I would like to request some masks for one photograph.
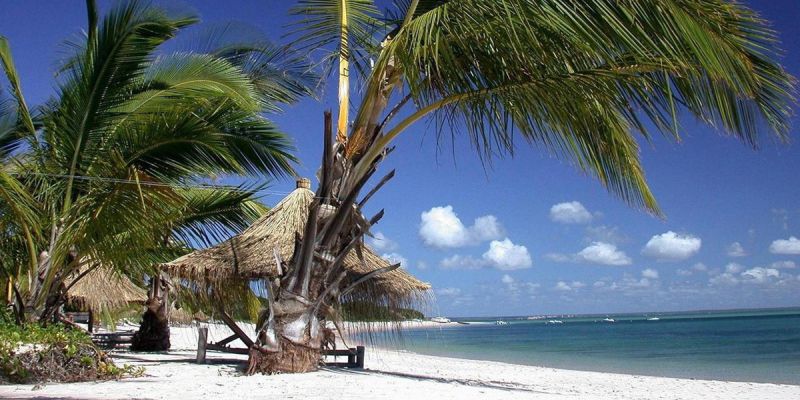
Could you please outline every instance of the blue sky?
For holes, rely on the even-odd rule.
[[[381,253],[400,259],[410,272],[433,285],[436,299],[428,313],[451,315],[529,315],[543,313],[592,313],[754,307],[800,306],[800,150],[796,144],[783,145],[765,137],[758,152],[690,119],[683,119],[680,144],[658,139],[642,148],[642,159],[652,188],[667,217],[661,220],[630,208],[609,194],[595,181],[537,149],[519,146],[514,158],[498,159],[485,169],[465,140],[446,141],[437,147],[433,131],[420,122],[398,138],[397,149],[383,166],[386,172],[396,167],[398,176],[371,201],[372,212],[384,207],[388,213],[373,232],[384,239],[374,243]],[[83,2],[37,1],[5,3],[0,18],[0,34],[9,38],[29,103],[39,104],[53,93],[53,73],[62,41],[85,27]],[[310,178],[317,169],[321,146],[322,110],[337,107],[333,85],[316,100],[306,100],[271,118],[294,137],[303,164],[297,170]],[[189,1],[206,22],[236,20],[255,25],[280,42],[290,1]],[[800,5],[794,0],[745,0],[771,22],[783,41],[784,65],[792,75],[800,76]],[[288,180],[275,183],[263,200],[272,205],[295,185]],[[795,118],[791,136],[796,141],[800,122]],[[99,2],[105,10],[110,2]]]

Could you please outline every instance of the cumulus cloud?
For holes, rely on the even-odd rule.
[[[502,241],[494,240],[489,243],[489,249],[479,258],[469,256],[455,255],[445,258],[440,263],[440,267],[448,269],[477,269],[487,267],[503,270],[516,270],[530,268],[532,265],[532,258],[526,246],[514,244],[510,239],[506,238]]]
[[[451,205],[443,207],[434,207],[422,213],[419,234],[425,245],[437,248],[457,248],[472,245],[502,237],[503,228],[494,216],[488,215],[477,218],[471,227],[466,227],[453,210]]]
[[[576,254],[576,259],[584,261],[598,264],[618,266],[630,265],[633,261],[622,251],[617,249],[616,245],[602,242],[595,242],[593,243]]]
[[[393,252],[391,253],[385,253],[380,256],[385,259],[390,262],[389,263],[393,265],[394,264],[400,263],[401,267],[406,268],[409,264],[408,265],[408,260],[400,254],[398,253]]]
[[[793,269],[797,267],[796,263],[793,261],[778,261],[771,264],[771,268],[778,269]]]
[[[470,256],[455,255],[445,258],[440,261],[440,266],[445,269],[479,269],[487,266],[485,260],[471,257]]]
[[[585,240],[588,242],[595,242],[599,241],[618,245],[628,241],[628,239],[625,235],[621,233],[619,228],[615,226],[597,225],[599,226],[590,226],[586,227],[585,232],[586,235]]]
[[[525,246],[513,244],[510,239],[506,238],[501,241],[493,240],[490,244],[490,248],[482,255],[483,259],[489,262],[495,268],[503,270],[512,270],[528,268],[532,266],[532,260],[527,248]]]
[[[688,276],[692,276],[693,274],[694,273],[690,270],[682,269],[678,269],[676,272],[678,276],[686,277]]]
[[[793,236],[791,236],[787,239],[779,239],[772,242],[769,248],[769,251],[774,254],[796,255],[800,255],[800,239]]]
[[[642,254],[661,260],[667,260],[678,261],[687,259],[695,254],[700,250],[702,242],[701,239],[692,235],[682,235],[671,231],[662,234],[653,236],[644,247]]]
[[[780,272],[776,269],[770,268],[756,267],[747,270],[742,273],[743,282],[752,283],[763,283],[767,282],[771,278],[780,278]]]
[[[373,237],[367,239],[369,246],[376,250],[380,252],[390,252],[398,249],[397,243],[391,240],[385,236],[382,232],[379,231],[375,233],[374,232]]]
[[[428,266],[427,262],[421,260],[419,261],[418,261],[416,265],[417,269],[424,270],[425,270],[429,267]]]
[[[743,257],[747,255],[746,251],[745,250],[742,245],[738,242],[733,242],[728,246],[726,250],[726,254],[730,257]]]
[[[572,291],[580,289],[586,286],[583,282],[577,281],[568,282],[562,281],[558,281],[554,287],[554,290],[561,291]]]
[[[736,263],[730,263],[725,266],[725,273],[737,274],[744,270],[744,266],[741,265]]]
[[[515,282],[514,278],[507,274],[504,274],[501,279],[501,281],[505,284],[512,284]]]
[[[440,288],[435,290],[435,293],[440,296],[444,296],[448,297],[457,296],[462,292],[459,288],[450,287],[446,287],[444,288]]]
[[[648,269],[644,269],[641,273],[642,277],[650,279],[658,279],[659,275],[658,271],[650,268],[646,268]]]
[[[566,202],[553,205],[550,210],[550,219],[555,222],[566,224],[582,224],[590,222],[593,218],[591,213],[578,201],[574,201],[570,202]]]

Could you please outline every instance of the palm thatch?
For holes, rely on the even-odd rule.
[[[116,273],[106,267],[100,266],[89,272],[84,276],[67,291],[67,304],[78,309],[95,311],[108,310],[136,303],[144,304],[148,298],[145,290],[137,286],[126,276]]]
[[[309,208],[315,195],[309,188],[308,179],[299,179],[297,188],[267,213],[240,234],[216,246],[195,251],[163,265],[164,270],[174,276],[200,283],[207,283],[236,277],[246,279],[270,279],[279,275],[276,253],[284,263],[293,259],[296,241],[302,238],[303,230],[309,214]],[[416,303],[423,298],[430,285],[417,279],[402,269],[396,269],[362,283],[342,301],[359,300],[371,300],[393,305]],[[348,272],[348,280],[352,281],[369,272],[389,266],[389,262],[376,254],[365,244],[345,256],[345,267]],[[363,263],[358,255],[363,256]]]

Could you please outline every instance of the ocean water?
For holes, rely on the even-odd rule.
[[[569,369],[686,378],[781,383],[800,385],[800,308],[796,309],[702,312],[630,314],[601,316],[555,316],[542,320],[528,320],[524,317],[472,318],[451,318],[467,324],[454,327],[410,330],[404,332],[394,345],[399,348],[424,354]],[[495,325],[496,320],[507,321],[508,325]],[[556,319],[564,322],[559,324],[546,323]],[[614,323],[603,321],[606,317],[614,319]]]

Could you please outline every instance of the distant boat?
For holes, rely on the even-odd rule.
[[[530,320],[538,320],[543,319],[546,317],[542,316],[529,316],[525,319]]]
[[[435,317],[431,318],[432,323],[433,322],[442,323],[450,323],[451,321],[451,320],[445,317],[438,316],[440,317]]]
[[[545,323],[550,324],[563,324],[563,321],[559,320],[549,320]]]
[[[610,318],[605,318],[601,321],[612,323],[617,322],[614,319]]]
[[[646,319],[648,320],[646,321],[658,321],[661,319],[657,317],[651,317]]]
[[[508,322],[501,320],[497,320],[496,322],[495,320],[495,325],[508,325]]]

